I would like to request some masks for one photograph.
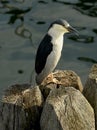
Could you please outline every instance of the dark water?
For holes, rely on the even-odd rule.
[[[89,71],[91,67],[94,63],[97,63],[97,4],[96,0],[47,0],[49,1],[41,0],[1,0],[0,3],[0,88],[1,92],[9,86],[16,83],[29,83],[30,78],[32,72],[34,68],[35,53],[38,45],[41,40],[45,34],[50,23],[55,20],[60,18],[64,18],[65,19],[73,26],[79,31],[80,37],[78,38],[73,35],[66,35],[64,41],[64,46],[61,59],[57,67],[57,69],[70,69],[75,71],[81,78],[83,82],[84,83],[88,75]]]

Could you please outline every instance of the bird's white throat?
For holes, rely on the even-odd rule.
[[[57,38],[56,39],[59,37],[62,37],[64,34],[68,32],[68,29],[60,25],[54,24],[56,25],[54,25],[48,30],[48,34],[53,38]]]

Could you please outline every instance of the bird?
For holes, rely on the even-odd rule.
[[[78,34],[77,30],[70,25],[66,20],[62,19],[58,19],[51,23],[48,29],[46,34],[43,39],[40,43],[37,50],[36,54],[35,63],[36,80],[36,83],[39,85],[43,82],[45,78],[50,76],[52,77],[52,81],[56,83],[56,80],[53,80],[52,72],[53,72],[57,65],[60,59],[63,46],[64,38],[64,34],[68,33],[75,32],[75,34]]]

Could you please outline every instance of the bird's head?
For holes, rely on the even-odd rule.
[[[72,27],[67,21],[63,19],[60,19],[55,21],[50,25],[49,30],[49,32],[52,33],[58,33],[62,34],[69,33],[73,32],[78,35],[78,34],[77,30]]]

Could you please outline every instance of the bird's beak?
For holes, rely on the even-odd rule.
[[[67,29],[69,32],[73,32],[74,33],[78,36],[79,36],[79,34],[77,30],[71,26],[68,26]]]

